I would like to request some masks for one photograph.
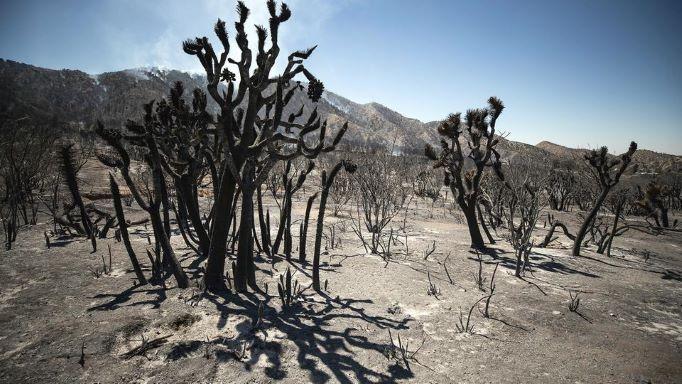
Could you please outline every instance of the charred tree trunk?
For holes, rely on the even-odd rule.
[[[147,281],[138,262],[136,255],[132,247],[129,237],[127,224],[125,220],[124,211],[121,202],[119,188],[114,178],[110,174],[110,186],[112,194],[114,206],[121,236],[123,242],[140,285],[145,285]]]
[[[328,178],[325,170],[322,174],[322,189],[318,213],[313,260],[313,289],[318,292],[321,292],[319,270],[320,255],[321,249],[322,235],[324,227],[324,217],[328,195],[334,179],[343,166],[347,172],[352,173],[356,171],[356,166],[347,160],[343,160],[336,165],[331,171]]]
[[[168,194],[157,148],[152,139],[148,135],[147,140],[147,147],[149,150],[148,162],[152,169],[152,173],[154,185],[154,193],[153,203],[149,204],[148,211],[155,235],[155,240],[163,252],[163,265],[170,269],[176,280],[179,288],[185,288],[189,287],[189,280],[175,254],[170,241],[170,224],[169,213],[170,205],[168,199]],[[160,215],[163,210],[163,217]]]
[[[576,236],[572,250],[572,256],[579,256],[582,243],[586,235],[594,221],[601,207],[609,192],[610,188],[605,188],[599,196],[596,201],[580,228]]]
[[[248,292],[247,286],[257,291],[259,290],[255,278],[255,269],[253,257],[253,253],[254,243],[252,235],[253,219],[253,200],[254,188],[246,183],[242,184],[242,201],[239,228],[238,251],[237,255],[236,272],[234,279],[236,292]]]
[[[320,286],[319,267],[321,247],[322,234],[324,226],[324,217],[325,211],[329,188],[326,182],[322,192],[318,212],[313,259],[313,289],[319,292],[321,290]],[[323,174],[323,181],[326,175]]]
[[[184,209],[187,213],[187,217],[195,230],[199,241],[199,248],[201,253],[201,257],[205,257],[208,253],[210,245],[210,239],[201,219],[198,203],[192,190],[192,185],[188,175],[182,175],[180,179],[177,183],[177,190],[181,196],[184,204]]]
[[[556,221],[552,223],[550,228],[542,243],[537,246],[541,248],[547,247],[553,240],[552,237],[557,227],[561,228],[566,236],[571,240],[575,240],[575,236],[570,233],[565,225],[560,222]]]
[[[660,206],[659,209],[660,211],[661,223],[664,228],[669,228],[670,226],[668,215],[668,209],[662,206]]]
[[[313,203],[319,193],[316,193],[309,197],[307,204],[304,218],[301,224],[300,238],[299,247],[299,261],[303,264],[306,260],[306,247],[307,235],[309,219],[310,214]]]
[[[495,244],[495,241],[491,235],[488,229],[481,211],[480,205],[476,204],[477,213],[478,215],[478,219],[488,240],[490,244]]]
[[[272,256],[270,252],[271,252],[270,243],[270,228],[268,224],[265,219],[265,216],[263,212],[262,189],[260,185],[256,188],[257,199],[259,224],[261,235],[261,246],[263,250],[268,256]]]
[[[176,256],[165,231],[159,210],[159,204],[153,204],[150,208],[150,217],[156,240],[160,246],[164,256],[164,259],[168,261],[165,263],[175,278],[179,288],[189,288],[189,280],[181,266]]]
[[[282,200],[282,205],[280,213],[279,222],[277,233],[272,248],[273,254],[277,254],[285,231],[287,219],[287,215],[288,203],[289,201],[287,197],[289,196],[291,187],[290,183],[287,183],[285,189],[284,194]]]
[[[191,232],[191,228],[187,222],[186,213],[182,212],[185,210],[184,205],[182,199],[178,194],[177,203],[177,207],[174,203],[172,206],[176,219],[180,233],[186,245],[194,251],[197,255],[201,255],[202,253],[196,246],[199,242],[193,236]]]
[[[555,210],[556,211],[560,210],[558,204],[556,197],[550,195],[547,201],[551,210]]]
[[[291,217],[292,197],[290,193],[286,198],[287,203],[286,204],[285,224],[284,235],[284,253],[287,260],[290,260],[291,256],[292,246],[291,223]]]
[[[470,236],[471,242],[471,247],[477,249],[485,249],[485,245],[481,234],[476,215],[476,210],[475,203],[467,204],[463,197],[461,199],[458,195],[457,201],[464,214],[467,224]]]
[[[161,202],[161,207],[163,222],[163,227],[166,234],[169,239],[170,239],[172,235],[170,223],[170,204],[168,190],[166,185],[165,176],[163,175],[163,171],[159,168],[157,177],[159,177],[159,182]]]
[[[219,191],[214,206],[214,217],[212,221],[212,227],[209,250],[207,260],[203,282],[204,289],[214,292],[225,291],[227,288],[224,281],[225,260],[227,248],[227,240],[229,233],[231,219],[234,214],[232,211],[232,205],[235,195],[236,183],[232,175],[226,168],[222,174]]]
[[[619,205],[616,206],[616,210],[614,213],[614,219],[610,237],[609,236],[606,252],[607,257],[611,257],[611,252],[612,244],[614,240],[617,235],[618,227],[620,216],[623,206],[619,204]]]

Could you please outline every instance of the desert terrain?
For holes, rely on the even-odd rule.
[[[52,229],[46,220],[22,232],[11,250],[2,252],[0,299],[0,382],[205,383],[300,382],[359,382],[486,383],[550,382],[565,383],[674,383],[682,377],[682,329],[680,283],[682,234],[673,231],[653,238],[644,234],[619,238],[609,259],[587,247],[581,257],[570,256],[568,239],[561,237],[549,247],[533,250],[530,271],[522,278],[514,277],[514,250],[498,235],[488,254],[480,254],[484,291],[477,288],[478,256],[469,247],[465,223],[447,208],[453,201],[414,199],[404,214],[408,244],[395,244],[388,260],[367,253],[350,229],[352,206],[340,208],[339,217],[330,217],[326,225],[337,227],[334,248],[327,238],[321,264],[324,293],[316,294],[310,287],[310,265],[275,257],[256,256],[257,278],[268,294],[210,294],[198,288],[199,267],[177,233],[172,239],[183,264],[193,278],[191,289],[177,289],[169,279],[162,286],[138,285],[122,244],[110,238],[100,242],[94,254],[86,238],[53,239],[48,249],[41,233]],[[274,287],[289,267],[303,290],[293,306],[284,310]],[[414,353],[407,368],[401,359],[391,358],[389,333]],[[148,246],[149,231],[140,226],[131,231],[132,243],[140,256]],[[497,265],[488,319],[482,316],[483,303],[474,304],[488,293],[491,276]],[[466,323],[471,306],[471,332],[458,331],[460,315]],[[577,312],[569,311],[570,293],[581,297]],[[303,215],[304,200],[295,199],[294,216]],[[108,263],[111,248],[111,269],[97,277],[92,273]],[[565,214],[570,230],[575,230],[571,212]],[[535,237],[544,237],[546,230],[540,224]],[[258,326],[258,308],[262,304],[263,318]],[[423,260],[434,240],[437,248]],[[429,294],[430,283],[437,287],[437,295]],[[141,260],[145,273],[149,263]]]

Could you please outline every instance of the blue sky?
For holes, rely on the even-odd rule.
[[[282,27],[281,40],[285,51],[320,45],[307,65],[329,89],[360,103],[377,101],[409,117],[427,121],[440,119],[452,112],[483,105],[489,95],[498,95],[508,107],[498,126],[512,139],[533,144],[545,140],[576,147],[607,145],[615,151],[623,151],[631,139],[644,148],[682,155],[682,1],[579,0],[567,1],[503,1],[289,0],[294,17]],[[234,0],[184,1],[103,0],[1,1],[0,6],[0,57],[44,67],[80,69],[92,73],[153,65],[192,71],[200,70],[197,62],[183,53],[179,44],[187,37],[211,35],[212,25],[219,16],[231,23],[234,19]],[[252,9],[253,23],[267,24],[264,1],[246,1]]]

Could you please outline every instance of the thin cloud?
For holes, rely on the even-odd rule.
[[[169,68],[192,72],[203,72],[203,69],[196,59],[185,54],[181,48],[181,44],[185,39],[200,36],[207,36],[213,43],[216,50],[221,49],[212,29],[218,18],[226,21],[231,38],[235,35],[234,22],[236,15],[236,1],[204,0],[199,2],[173,1],[152,7],[148,4],[136,5],[128,2],[128,6],[135,7],[163,25],[163,29],[153,31],[156,37],[140,37],[127,34],[115,25],[106,26],[109,31],[107,45],[120,59],[114,65],[119,68],[154,66]],[[336,13],[348,5],[351,1],[317,0],[294,0],[286,2],[292,10],[293,17],[280,27],[279,42],[282,59],[291,52],[309,47],[315,36]],[[269,13],[263,0],[248,0],[244,2],[250,10],[247,31],[250,37],[250,45],[253,50],[256,43],[255,25],[269,26]],[[239,52],[233,43],[230,57],[236,58]],[[282,71],[285,65],[284,60],[280,59],[275,70]]]

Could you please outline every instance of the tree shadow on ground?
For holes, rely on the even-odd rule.
[[[585,255],[582,255],[578,258],[596,262],[605,265],[612,267],[623,269],[627,269],[653,273],[662,275],[662,279],[671,278],[675,279],[672,275],[668,276],[667,270],[657,270],[644,267],[640,268],[632,266],[623,265],[619,265]],[[631,261],[618,259],[610,258],[610,260],[617,260],[624,261],[628,263],[632,263]],[[678,277],[677,280],[681,277],[678,273]]]
[[[296,271],[307,278],[312,279],[312,271],[308,271],[312,268],[312,261],[307,260],[302,263],[296,258],[292,257],[289,261],[284,257],[280,255],[275,255],[275,261],[273,264],[271,261],[267,264],[272,266],[272,270],[263,268],[256,264],[258,270],[270,276],[274,276],[275,272],[280,274],[285,273],[287,267],[291,267],[292,271]],[[342,267],[342,262],[350,258],[361,256],[365,256],[365,254],[357,254],[353,255],[332,255],[332,257],[337,257],[341,258],[341,261],[334,264],[330,264],[324,261],[320,261],[319,268],[320,272],[340,274],[340,272],[335,268]],[[278,264],[282,264],[284,265],[278,268]]]
[[[80,239],[75,238],[63,239],[62,238],[62,237],[61,237],[55,241],[51,241],[50,244],[51,245],[47,248],[59,248],[64,247]]]
[[[162,302],[167,299],[166,290],[163,286],[139,285],[133,285],[133,286],[117,294],[111,293],[105,293],[94,295],[93,299],[111,298],[111,300],[101,304],[88,308],[87,311],[115,310],[120,307],[129,306],[133,307],[136,306],[150,305],[154,308],[159,308]],[[156,296],[148,300],[136,301],[126,304],[133,299],[135,294],[153,295]]]
[[[229,293],[220,296],[206,295],[207,299],[222,313],[245,316],[251,318],[251,322],[243,322],[237,325],[238,338],[247,339],[260,331],[266,336],[254,344],[257,348],[252,348],[250,359],[244,364],[247,368],[264,357],[271,366],[265,369],[265,374],[274,379],[280,379],[286,376],[286,372],[282,370],[280,356],[286,348],[276,339],[268,339],[268,331],[281,333],[285,339],[293,343],[297,349],[296,356],[299,367],[308,372],[308,381],[315,383],[322,383],[334,379],[342,383],[363,382],[375,382],[390,383],[398,380],[413,377],[412,373],[407,370],[394,367],[386,373],[380,372],[366,366],[355,359],[357,349],[382,354],[388,343],[376,343],[363,334],[365,330],[353,327],[339,328],[338,323],[344,321],[358,321],[382,329],[403,330],[408,328],[407,324],[411,319],[395,320],[377,315],[369,315],[360,304],[372,304],[371,300],[346,299],[332,298],[325,294],[321,294],[322,300],[313,300],[314,292],[309,295],[303,305],[298,305],[287,310],[278,312],[269,304],[273,297],[268,297],[263,301],[264,311],[263,331],[254,330],[259,306],[261,302],[255,295],[236,295]],[[222,316],[216,327],[221,328],[225,326],[227,316]],[[315,305],[305,305],[314,301]]]
[[[482,249],[472,248],[469,251],[470,254],[474,254],[487,255],[493,258],[493,259],[497,259],[502,255],[508,254],[512,252],[510,252],[500,248],[493,247],[489,245]]]
[[[682,281],[682,274],[679,273],[675,271],[668,269],[667,268],[663,274],[662,279],[667,280]]]
[[[579,311],[577,310],[573,311],[570,312],[574,313],[584,320],[591,324],[593,323],[588,317]]]
[[[365,306],[373,304],[372,299],[332,298],[326,293],[303,292],[304,301],[287,310],[281,311],[272,302],[277,296],[249,294],[236,294],[226,292],[218,295],[208,293],[198,294],[213,304],[218,311],[217,329],[226,328],[228,317],[241,316],[245,319],[234,326],[235,337],[219,337],[199,343],[191,340],[183,341],[172,347],[167,356],[170,360],[185,358],[197,353],[202,347],[215,349],[210,353],[219,361],[239,361],[247,371],[267,361],[267,366],[263,368],[265,375],[273,379],[282,379],[288,375],[281,356],[291,356],[295,353],[299,369],[309,372],[306,381],[320,383],[335,380],[342,383],[365,382],[375,382],[390,383],[413,377],[413,373],[388,359],[385,370],[369,367],[357,357],[365,353],[376,354],[370,361],[382,361],[384,352],[389,343],[388,338],[378,332],[367,334],[369,328],[399,331],[408,329],[409,317],[397,320],[369,313]],[[158,308],[167,297],[166,288],[160,286],[136,285],[117,293],[96,294],[93,299],[109,299],[104,303],[90,307],[87,311],[100,311],[147,305]],[[306,264],[289,263],[299,272],[307,276]],[[260,327],[253,327],[258,321],[258,308],[262,303],[264,315]],[[242,359],[238,350],[248,343],[249,349],[248,357]],[[139,300],[149,295],[155,296],[147,300]],[[378,340],[371,340],[370,335],[375,336]],[[255,263],[262,272],[260,263]]]
[[[530,267],[553,273],[557,273],[565,275],[576,274],[593,278],[600,278],[600,276],[593,273],[576,269],[565,263],[558,262],[554,256],[534,251],[530,257],[533,261]],[[516,269],[516,258],[512,258],[504,256],[501,256],[496,260],[500,262],[502,267],[509,269]]]
[[[526,332],[530,332],[530,330],[520,325],[513,324],[506,320],[500,317],[491,316],[487,317],[491,320],[497,321],[507,326]]]

